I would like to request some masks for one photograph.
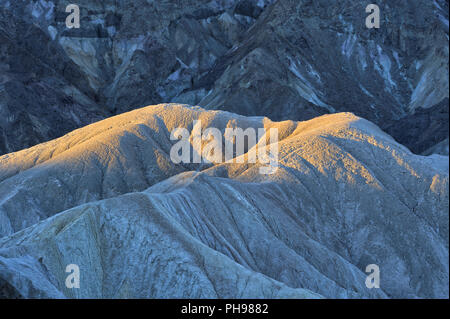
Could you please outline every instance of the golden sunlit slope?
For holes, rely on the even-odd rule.
[[[284,290],[288,287],[305,289],[326,297],[448,297],[448,157],[438,156],[426,157],[414,155],[370,122],[348,113],[327,115],[303,122],[288,121],[277,123],[261,117],[248,118],[229,113],[173,104],[165,104],[148,107],[111,118],[75,131],[59,139],[0,158],[0,231],[4,237],[0,242],[0,266],[9,282],[22,294],[32,297],[33,291],[54,296],[81,297],[174,297],[256,297],[276,295],[314,297],[309,292]],[[170,132],[176,127],[186,127],[192,133],[193,120],[201,120],[203,128],[214,127],[224,131],[226,127],[279,128],[279,169],[272,175],[260,174],[261,164],[237,163],[175,165],[170,159]],[[88,289],[75,292],[64,289],[64,271],[60,265],[76,262],[89,271]],[[378,263],[383,272],[383,286],[376,291],[365,288],[365,266]],[[18,261],[36,271],[32,275],[16,265]],[[183,273],[180,285],[165,285],[177,279]],[[248,277],[255,286],[247,288]]]
[[[173,104],[166,104],[148,107],[113,117],[74,131],[58,139],[25,150],[0,157],[0,221],[1,219],[0,235],[8,234],[29,226],[41,219],[86,202],[107,198],[134,191],[141,191],[154,184],[180,172],[199,169],[204,166],[198,164],[186,165],[174,164],[170,158],[170,149],[175,142],[170,140],[170,133],[174,128],[185,127],[191,131],[194,120],[200,120],[204,129],[214,126],[223,132],[228,127],[250,128],[278,127],[280,141],[291,135],[300,135],[307,139],[310,134],[319,134],[343,129],[358,118],[348,114],[321,117],[307,122],[297,122],[289,121],[274,123],[263,117],[248,118],[230,113],[218,111],[206,111],[200,108]],[[14,203],[23,202],[27,210]]]

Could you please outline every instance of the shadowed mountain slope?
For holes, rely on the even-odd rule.
[[[332,1],[290,0],[133,0],[78,0],[81,11],[81,29],[68,29],[65,24],[67,0],[0,0],[0,154],[10,153],[61,136],[78,127],[146,105],[168,102],[185,103],[211,109],[221,109],[248,116],[266,116],[274,120],[306,120],[328,113],[351,112],[373,122],[418,155],[431,149],[448,155],[444,148],[434,147],[448,138],[448,0],[418,0],[414,1],[380,0],[381,24],[379,29],[366,29],[365,2],[351,0]]]

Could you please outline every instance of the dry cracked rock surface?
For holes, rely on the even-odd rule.
[[[251,117],[177,104],[161,104],[136,110],[113,117],[74,131],[62,137],[0,158],[0,296],[15,298],[178,298],[449,298],[449,216],[449,157],[435,154],[428,156],[416,155],[385,133],[375,124],[349,113],[328,114],[306,121],[274,122],[264,117]],[[224,132],[226,128],[278,128],[279,167],[273,175],[260,174],[260,163],[175,164],[169,159],[172,142],[169,135],[175,127],[187,127],[192,134],[192,122],[200,119],[204,128],[215,127]],[[382,278],[379,289],[367,289],[365,267],[370,264],[379,264]],[[66,289],[66,267],[69,263],[80,266],[80,289]]]
[[[273,120],[306,120],[328,113],[351,112],[373,122],[416,154],[440,153],[448,155],[448,35],[448,0],[420,0],[412,1],[380,0],[381,24],[380,29],[366,29],[365,24],[365,3],[360,1],[298,0],[76,0],[81,9],[81,29],[67,29],[65,25],[67,0],[0,0],[0,154],[10,153],[59,137],[75,129],[108,117],[147,105],[169,102],[185,103],[211,109],[221,109],[248,116],[266,116]]]

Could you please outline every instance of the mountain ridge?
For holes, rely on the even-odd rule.
[[[248,116],[266,116],[274,120],[305,120],[328,113],[350,111],[375,123],[417,154],[433,149],[448,155],[443,148],[432,148],[448,138],[448,2],[442,0],[407,3],[385,0],[378,3],[381,10],[381,29],[367,29],[364,24],[367,13],[363,4],[348,0],[333,5],[320,1],[267,0],[193,1],[183,2],[160,0],[150,4],[143,0],[133,1],[132,7],[125,1],[79,1],[82,19],[80,29],[66,29],[65,22],[67,1],[0,0],[0,34],[2,38],[0,70],[0,153],[10,153],[63,135],[76,128],[141,106],[169,102],[199,105],[208,109],[222,109]]]
[[[260,117],[248,118],[231,113],[173,104],[163,104],[132,111],[77,130],[59,139],[29,149],[0,157],[2,177],[0,184],[0,224],[3,237],[0,241],[0,276],[23,297],[82,298],[95,297],[168,298],[173,297],[280,298],[446,298],[448,290],[448,157],[435,155],[425,157],[413,154],[372,123],[348,113],[326,115],[306,122],[273,122]],[[216,127],[223,131],[231,123],[243,127],[276,127],[280,130],[278,171],[271,175],[260,175],[258,163],[222,163],[181,167],[162,161],[154,153],[158,150],[167,154],[173,142],[161,143],[175,127],[193,128],[188,124],[200,119],[206,127]],[[64,287],[65,270],[61,265],[80,264],[83,290],[71,290]],[[379,290],[366,289],[364,268],[371,263],[380,265],[383,281]],[[139,159],[133,157],[143,149],[149,150]],[[126,150],[127,158],[120,158],[120,153]]]

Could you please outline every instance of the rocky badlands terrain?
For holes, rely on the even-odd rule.
[[[0,0],[0,298],[449,298],[449,169],[448,0],[377,1],[381,11],[380,29],[365,27],[367,2],[351,0],[14,0]],[[174,163],[170,155],[175,141],[170,138],[175,128],[187,128],[193,152],[202,152],[194,141],[194,121],[201,121],[204,128],[278,129],[279,140],[267,146],[278,148],[278,166],[274,174],[261,174],[259,162]],[[81,28],[67,29],[65,8],[71,2],[81,6]],[[366,265],[378,264],[381,276],[380,288],[368,289]],[[79,265],[80,288],[68,288],[66,266]],[[243,157],[248,159],[254,146],[246,143]]]
[[[350,113],[326,115],[304,122],[274,122],[262,117],[245,117],[222,111],[209,111],[196,107],[171,104],[152,106],[114,117],[72,132],[58,139],[0,158],[0,279],[9,287],[8,294],[26,297],[164,298],[168,297],[207,298],[447,298],[449,277],[448,250],[449,221],[448,217],[449,187],[448,156],[434,155],[426,157],[413,154],[373,124]],[[279,169],[272,175],[259,174],[259,163],[175,164],[170,160],[170,132],[176,127],[188,127],[195,120],[201,120],[204,127],[215,127],[223,131],[228,127],[257,128],[279,128]],[[379,264],[382,277],[380,289],[367,289],[365,267],[370,264]],[[65,284],[67,264],[79,264],[81,275],[80,289],[67,289]]]
[[[211,109],[221,109],[244,115],[266,116],[273,120],[306,120],[324,114],[349,111],[375,123],[417,155],[431,150],[448,155],[448,57],[448,0],[423,0],[409,1],[377,0],[381,14],[380,29],[367,29],[365,25],[367,2],[351,0],[132,0],[0,0],[0,154],[10,153],[60,136],[84,125],[127,111],[148,105],[169,102],[185,103]],[[79,4],[81,12],[81,28],[67,29],[65,7],[70,3]]]

